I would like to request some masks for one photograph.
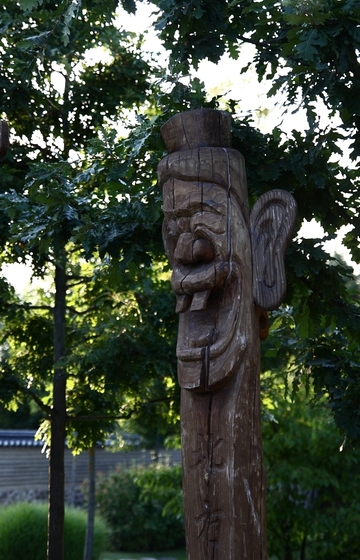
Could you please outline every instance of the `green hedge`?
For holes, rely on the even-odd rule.
[[[158,465],[151,467],[135,467],[128,469],[118,468],[107,475],[99,476],[97,483],[97,504],[100,512],[110,526],[112,546],[116,550],[142,552],[168,550],[183,546],[185,541],[182,505],[182,480],[181,467],[170,467]]]
[[[0,509],[0,560],[17,560],[21,559],[32,560],[46,560],[47,552],[47,525],[48,509],[47,504],[29,503],[20,503],[13,505],[5,506]],[[86,512],[72,508],[65,509],[64,546],[66,560],[80,560],[83,556],[87,517]],[[106,549],[108,532],[105,522],[98,517],[95,522],[94,538],[92,560],[98,560],[102,552]]]

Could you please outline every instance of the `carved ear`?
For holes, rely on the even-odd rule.
[[[295,200],[288,192],[281,190],[272,190],[262,195],[253,206],[250,216],[250,225],[253,265],[253,295],[255,303],[259,308],[267,310],[274,310],[281,304],[286,292],[286,281],[284,263],[284,254],[292,234],[297,214],[297,208]]]

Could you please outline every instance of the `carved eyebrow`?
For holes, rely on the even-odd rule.
[[[163,208],[164,213],[169,217],[192,217],[196,213],[205,213],[207,212],[222,217],[226,216],[227,210],[226,206],[218,203],[212,200],[208,200],[204,202],[199,201],[176,209],[168,210]]]
[[[223,204],[217,202],[211,199],[202,200],[201,207],[203,211],[205,206],[205,211],[210,211],[216,214],[225,215],[226,215],[227,211],[227,207]]]
[[[221,216],[226,215],[227,211],[227,207],[223,204],[219,203],[212,199],[205,200],[198,200],[191,202],[184,200],[184,205],[177,204],[177,207],[170,210],[164,208],[165,205],[163,205],[163,209],[166,214],[170,216],[192,216],[196,212],[207,212]]]

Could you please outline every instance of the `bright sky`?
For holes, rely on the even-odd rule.
[[[48,289],[49,285],[48,281],[39,279],[35,279],[31,280],[31,268],[21,263],[15,263],[13,264],[2,264],[1,271],[8,280],[14,287],[17,293],[25,294],[33,289],[38,288]]]

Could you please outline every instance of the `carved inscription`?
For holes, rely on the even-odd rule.
[[[198,434],[198,438],[199,446],[191,452],[195,460],[194,464],[190,466],[191,470],[202,467],[206,473],[205,480],[208,481],[211,473],[225,469],[225,464],[223,456],[219,454],[224,443],[224,439],[219,439],[214,443],[212,435],[204,435]]]
[[[203,509],[193,517],[198,530],[197,533],[199,539],[204,538],[207,543],[213,548],[217,547],[219,540],[221,522],[225,517],[224,511],[213,505],[211,497],[212,485],[212,477],[226,468],[224,458],[221,451],[224,443],[223,439],[214,440],[212,434],[208,434],[204,435],[198,434],[198,447],[192,453],[195,462],[188,468],[192,471],[195,470],[201,472],[199,474],[203,482],[203,486],[204,490],[202,498]]]

